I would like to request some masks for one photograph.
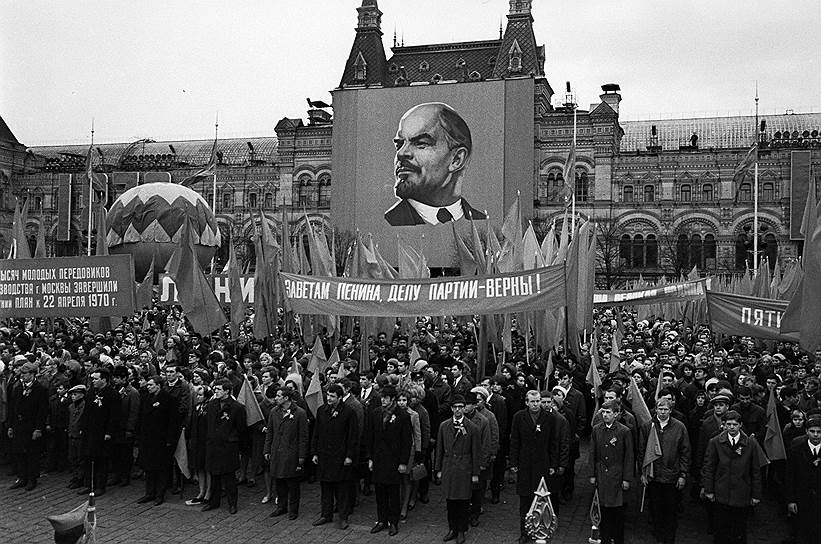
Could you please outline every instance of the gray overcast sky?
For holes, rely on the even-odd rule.
[[[219,111],[220,136],[231,137],[273,135],[276,122],[283,117],[305,117],[306,97],[330,101],[329,91],[337,85],[354,36],[358,0],[236,0],[228,1],[2,0],[0,10],[4,28],[0,38],[0,113],[20,141],[27,145],[88,142],[92,116],[95,120],[97,142],[131,141],[145,136],[159,140],[213,137],[215,112]],[[816,33],[821,26],[821,8],[816,0],[533,0],[536,40],[547,48],[546,74],[555,91],[562,93],[566,79],[571,81],[582,108],[597,101],[601,83],[621,84],[623,120],[753,113],[754,84],[758,80],[761,112],[821,111],[821,70]],[[495,38],[508,6],[507,0],[379,0],[386,48],[392,45],[394,25],[408,45]]]

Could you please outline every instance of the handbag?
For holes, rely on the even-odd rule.
[[[428,475],[425,465],[421,463],[412,466],[411,471],[411,480],[416,481],[423,479]]]

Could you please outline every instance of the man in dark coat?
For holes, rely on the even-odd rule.
[[[320,481],[321,493],[321,516],[313,523],[314,527],[333,521],[334,501],[339,515],[338,528],[343,529],[348,527],[347,519],[351,511],[353,498],[350,494],[350,480],[355,477],[354,463],[359,447],[359,433],[356,416],[352,409],[342,402],[343,390],[339,385],[334,384],[328,387],[326,403],[317,410],[316,420],[311,448],[313,454],[312,461],[317,466],[316,479]]]
[[[117,435],[113,437],[113,465],[114,479],[110,482],[113,486],[119,484],[124,486],[129,484],[133,462],[134,445],[138,420],[140,413],[140,394],[128,381],[129,374],[125,366],[119,366],[114,369],[112,373],[113,384],[121,399],[121,412],[122,424],[118,430]]]
[[[89,494],[93,490],[98,497],[106,492],[107,474],[107,468],[113,452],[113,437],[117,435],[121,427],[121,400],[119,396],[110,385],[110,373],[105,369],[98,369],[91,373],[92,388],[87,395],[83,416],[82,432],[83,438],[82,452],[84,460],[84,480],[87,487],[79,490],[76,494],[83,495]]]
[[[571,370],[563,368],[558,371],[559,385],[564,395],[561,410],[570,424],[571,440],[570,462],[564,479],[562,492],[563,498],[567,501],[571,500],[574,491],[575,469],[576,460],[580,457],[579,441],[587,423],[586,410],[586,400],[584,394],[573,386],[573,374]]]
[[[211,493],[209,501],[201,510],[206,511],[219,508],[222,489],[224,483],[230,514],[236,514],[238,497],[236,471],[240,467],[239,450],[240,438],[246,427],[246,413],[244,407],[231,396],[232,384],[227,378],[220,378],[214,385],[214,399],[209,402],[206,415],[207,425],[205,469],[211,474]]]
[[[413,443],[412,428],[410,417],[406,410],[397,409],[397,390],[392,386],[386,386],[380,390],[382,409],[371,411],[366,436],[366,453],[368,460],[368,466],[372,473],[371,479],[375,487],[377,511],[377,521],[370,533],[377,533],[388,527],[390,537],[397,533],[400,514],[400,487],[402,474],[407,473],[409,457]]]
[[[298,518],[301,494],[301,480],[305,460],[308,454],[308,421],[306,411],[294,402],[296,392],[286,387],[282,387],[277,390],[275,399],[276,407],[269,412],[263,453],[265,458],[269,463],[269,474],[275,481],[277,500],[277,506],[269,517],[276,517],[287,513],[290,520]]]
[[[154,505],[163,504],[168,483],[169,468],[177,442],[178,417],[176,403],[167,392],[162,390],[163,379],[157,376],[153,376],[146,381],[146,389],[148,393],[141,404],[139,423],[139,463],[145,473],[145,495],[136,502],[141,504],[154,501]]]
[[[10,489],[24,488],[28,491],[35,489],[40,472],[40,459],[45,443],[44,433],[49,409],[48,390],[35,379],[36,367],[33,363],[27,362],[20,368],[20,381],[14,385],[8,398],[8,436],[12,441],[11,446],[18,478]]]
[[[443,540],[448,541],[455,539],[457,544],[464,544],[469,522],[470,502],[473,484],[478,484],[483,451],[478,427],[464,416],[465,400],[461,395],[454,395],[451,404],[454,416],[445,420],[439,427],[436,443],[435,469],[437,473],[437,480],[441,481],[442,495],[446,500],[449,530]]]
[[[766,462],[766,457],[757,442],[741,432],[741,415],[732,409],[722,415],[725,430],[709,441],[702,469],[702,484],[707,500],[714,503],[716,516],[720,521],[715,528],[714,539],[715,544],[745,544],[747,539],[746,523],[750,508],[759,504],[762,495],[761,468]]]
[[[555,419],[541,408],[541,397],[538,391],[532,390],[526,393],[526,408],[517,412],[513,417],[511,425],[510,448],[510,462],[511,470],[517,473],[516,493],[519,497],[520,529],[520,542],[529,542],[530,539],[525,530],[524,519],[533,499],[533,495],[543,477],[546,481],[554,474],[558,466],[559,450],[559,442],[558,429],[554,426]]]
[[[699,430],[694,438],[692,466],[691,472],[696,482],[701,482],[701,473],[706,452],[710,440],[721,433],[723,428],[722,417],[729,409],[731,398],[724,392],[717,394],[710,400],[713,411],[703,419]],[[708,533],[715,534],[715,506],[713,502],[704,499],[704,504],[707,515]]]
[[[498,375],[491,383],[490,395],[486,402],[487,407],[492,411],[496,418],[499,429],[499,448],[492,469],[492,476],[490,484],[491,490],[491,503],[494,504],[498,503],[501,490],[504,481],[504,477],[509,449],[509,432],[508,425],[509,421],[507,401],[501,393],[504,377]]]
[[[654,427],[662,455],[652,463],[653,475],[641,475],[642,482],[647,488],[647,498],[653,522],[653,534],[657,541],[664,544],[674,544],[678,520],[679,492],[684,488],[689,470],[691,452],[689,439],[685,425],[680,421],[672,417],[673,401],[662,397],[657,403],[655,416],[642,430],[639,452],[647,452],[647,443]]]
[[[616,420],[621,410],[621,403],[616,400],[609,400],[603,405],[600,411],[602,422],[594,425],[591,436],[589,460],[591,476],[590,483],[595,486],[598,492],[601,515],[600,533],[602,542],[608,543],[612,540],[616,544],[624,544],[624,492],[628,490],[634,477],[634,447],[632,433],[626,426]]]
[[[821,464],[821,417],[814,415],[808,419],[806,425],[807,433],[806,437],[795,438],[788,453],[786,482],[784,494],[787,502],[789,512],[796,516],[797,533],[800,544],[816,543],[821,532]]]

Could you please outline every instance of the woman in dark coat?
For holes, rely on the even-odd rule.
[[[162,378],[153,375],[146,383],[148,394],[141,405],[138,433],[139,439],[139,463],[145,472],[146,493],[137,502],[141,504],[153,501],[156,506],[163,503],[166,489],[169,469],[178,437],[176,435],[178,427],[176,402],[167,392],[162,390]]]
[[[407,472],[413,444],[413,433],[411,419],[406,409],[399,409],[396,402],[397,392],[393,386],[386,386],[380,391],[382,406],[380,410],[374,410],[370,413],[371,419],[367,428],[366,447],[369,468],[372,472],[371,480],[375,487],[378,521],[371,532],[377,532],[388,526],[391,537],[397,533],[400,514],[400,486],[403,474]]]
[[[267,421],[263,455],[269,464],[269,473],[276,483],[277,506],[270,516],[275,517],[288,513],[291,520],[297,519],[300,500],[300,481],[305,460],[308,453],[308,423],[306,411],[294,403],[295,392],[282,386],[277,392],[275,399],[277,407],[270,411]]]
[[[210,494],[210,475],[205,469],[207,422],[206,413],[208,402],[212,395],[211,389],[206,385],[195,386],[195,406],[192,412],[191,423],[187,428],[188,438],[188,458],[191,474],[197,479],[199,490],[198,496],[185,502],[188,506],[206,503]]]

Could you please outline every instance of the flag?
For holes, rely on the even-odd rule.
[[[46,256],[45,227],[44,221],[41,216],[40,224],[38,228],[37,238],[35,250],[34,254],[34,258],[45,258]]]
[[[569,228],[570,224],[567,211],[566,209],[565,211],[559,238],[559,244],[553,264],[557,264],[566,261],[569,244],[569,236],[570,238]]]
[[[817,221],[816,183],[814,177],[810,176],[806,201],[802,217],[802,220],[799,232],[803,236],[805,241],[809,239],[809,236],[815,228]]]
[[[321,363],[319,368],[321,372],[324,372],[327,368],[332,366],[340,361],[340,357],[338,351],[335,346],[331,355],[323,366]]]
[[[265,216],[260,211],[261,232],[254,237],[256,256],[254,295],[254,322],[253,333],[256,338],[263,339],[276,332],[278,311],[278,289],[277,285],[280,259],[279,247],[272,234]],[[302,273],[308,273],[304,269]]]
[[[662,457],[662,452],[661,445],[656,427],[651,420],[647,443],[645,449],[642,465],[642,471],[647,478],[652,478],[654,475],[654,470],[653,463]]]
[[[217,139],[215,138],[213,143],[208,162],[193,174],[183,179],[180,183],[185,186],[189,186],[198,181],[215,175],[216,171],[217,155]]]
[[[414,363],[422,358],[416,343],[412,345],[411,351],[409,355],[409,367],[413,367]]]
[[[734,198],[734,204],[738,203],[739,194],[742,183],[745,177],[749,171],[758,160],[758,144],[754,143],[745,156],[743,160],[739,163],[734,172],[733,177],[733,183],[736,187],[736,190]]]
[[[312,372],[323,371],[328,362],[325,353],[324,346],[323,346],[319,335],[316,335],[310,359],[307,367],[307,371]]]
[[[153,298],[153,291],[155,267],[155,261],[153,257],[148,270],[143,280],[137,284],[136,293],[136,306],[138,310],[140,310],[146,307],[150,308],[152,306]]]
[[[177,247],[172,254],[166,267],[169,275],[175,283],[179,301],[194,330],[204,335],[209,335],[216,329],[221,327],[228,321],[214,292],[213,287],[206,278],[201,268],[195,252],[192,238],[190,232],[190,223],[187,219],[183,224]]]
[[[245,318],[246,309],[246,305],[243,297],[240,271],[237,260],[236,249],[232,239],[228,241],[230,246],[228,263],[229,271],[228,273],[229,277],[228,282],[230,302],[231,330],[232,338],[238,338],[240,327]]]
[[[12,247],[10,257],[18,259],[27,259],[31,258],[30,248],[25,233],[27,218],[27,213],[28,199],[26,199],[21,210],[19,204],[19,200],[16,202],[12,227]]]
[[[243,383],[237,397],[237,401],[245,407],[246,415],[246,425],[250,427],[258,422],[264,420],[263,415],[257,399],[253,391],[247,376],[243,376]]]
[[[184,430],[181,430],[174,454],[175,461],[181,472],[185,477],[190,479],[191,477],[188,460],[187,449],[185,438]]]
[[[528,270],[544,266],[544,262],[540,246],[537,239],[532,223],[530,223],[523,237],[523,269]]]
[[[107,214],[103,205],[99,204],[97,207],[96,219],[95,250],[95,254],[98,256],[104,256],[109,254],[106,234],[107,232]]]
[[[611,336],[611,346],[610,359],[609,372],[612,373],[618,370],[620,366],[620,348],[622,335],[621,330],[617,327],[615,327]],[[619,311],[617,307],[617,311]]]
[[[595,330],[591,335],[591,348],[590,346],[591,359],[585,381],[593,386],[594,398],[597,405],[598,403],[598,399],[602,383],[600,375],[598,371],[598,359],[599,361],[598,349]]]
[[[767,415],[767,419],[766,432],[764,442],[764,449],[766,454],[770,461],[781,460],[786,459],[786,451],[781,429],[778,421],[775,394],[774,388],[770,393],[766,411]]]
[[[652,417],[633,376],[631,376],[629,385],[628,386],[628,397],[630,398],[631,402],[632,411],[636,419],[639,426],[645,425],[651,422]]]
[[[579,270],[580,245],[582,244],[582,240],[579,234],[579,226],[577,223],[568,251],[565,269],[566,293],[565,310],[566,343],[568,351],[575,355],[578,361],[580,358],[578,320],[580,309],[578,305],[579,286],[578,282]],[[584,241],[585,250],[588,242]]]
[[[575,137],[574,135],[566,161],[563,168],[563,174],[564,182],[560,190],[559,195],[560,200],[566,207],[570,204],[575,192],[575,176],[576,154],[576,146]]]
[[[323,404],[323,400],[321,384],[318,371],[313,374],[304,398],[307,406],[313,415],[316,416],[319,407]]]
[[[479,274],[485,274],[487,263],[486,264],[487,256],[474,220],[471,218],[470,222],[471,226],[472,246],[472,250],[475,262],[476,262],[477,268]]]
[[[812,351],[821,344],[821,322],[818,318],[821,313],[821,299],[817,296],[821,288],[821,225],[817,221],[809,238],[805,242],[803,264],[803,277],[795,295],[791,300],[783,316],[780,328],[782,334],[796,332],[800,333],[800,344],[806,351]]]
[[[553,349],[551,348],[548,352],[548,358],[545,366],[544,381],[544,390],[550,390],[549,385],[550,380],[553,374],[555,366],[553,359]]]
[[[510,248],[510,271],[521,270],[523,259],[523,240],[520,196],[517,192],[516,198],[509,208],[504,218],[502,228],[502,233],[506,243]]]
[[[154,342],[154,348],[155,354],[158,354],[160,350],[164,349],[164,345],[162,335],[162,331],[158,331],[155,337]]]
[[[82,541],[80,527],[83,527],[83,532],[85,531],[84,524],[87,515],[88,501],[84,502],[72,510],[63,514],[48,516],[47,519],[53,526],[55,542],[64,542],[70,539],[80,538],[80,542]]]
[[[454,241],[457,251],[460,273],[463,276],[471,276],[476,274],[478,269],[474,255],[467,247],[465,243],[457,232],[454,222],[451,222],[452,230]]]

